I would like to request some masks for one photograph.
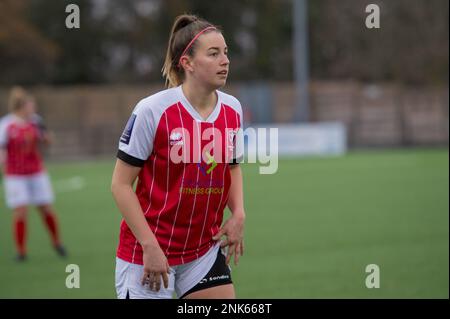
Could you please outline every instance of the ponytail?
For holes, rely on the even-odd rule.
[[[166,81],[166,86],[168,88],[177,86],[181,84],[184,78],[184,70],[179,63],[180,59],[183,54],[193,56],[195,47],[195,43],[191,43],[198,33],[207,28],[215,29],[221,31],[212,24],[193,15],[184,14],[177,17],[174,22],[170,34],[164,65],[162,69],[162,74]]]

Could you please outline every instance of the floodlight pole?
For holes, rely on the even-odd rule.
[[[294,67],[294,79],[296,94],[296,102],[294,116],[294,121],[299,122],[307,122],[310,120],[309,97],[309,71],[308,64],[309,58],[308,51],[309,53],[308,40],[308,27],[307,0],[293,0],[293,12],[294,32],[293,43],[294,55],[293,59]]]

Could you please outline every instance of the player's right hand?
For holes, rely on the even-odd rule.
[[[160,247],[154,247],[144,248],[143,253],[144,273],[142,279],[142,285],[149,284],[150,290],[158,292],[161,287],[161,277],[162,277],[164,286],[166,289],[168,288],[170,267],[167,259]]]

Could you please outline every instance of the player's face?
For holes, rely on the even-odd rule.
[[[191,61],[192,73],[191,73],[196,79],[198,81],[214,88],[219,88],[225,85],[228,74],[230,62],[228,58],[228,50],[223,35],[219,32],[209,32],[199,37],[194,56]]]
[[[30,99],[31,100],[27,100],[23,106],[23,113],[26,118],[30,117],[35,113],[36,109],[35,103],[34,100]]]

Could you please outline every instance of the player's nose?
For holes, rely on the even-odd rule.
[[[225,54],[221,55],[224,57],[221,60],[221,61],[220,65],[222,66],[226,66],[230,64],[230,61],[227,55]]]

